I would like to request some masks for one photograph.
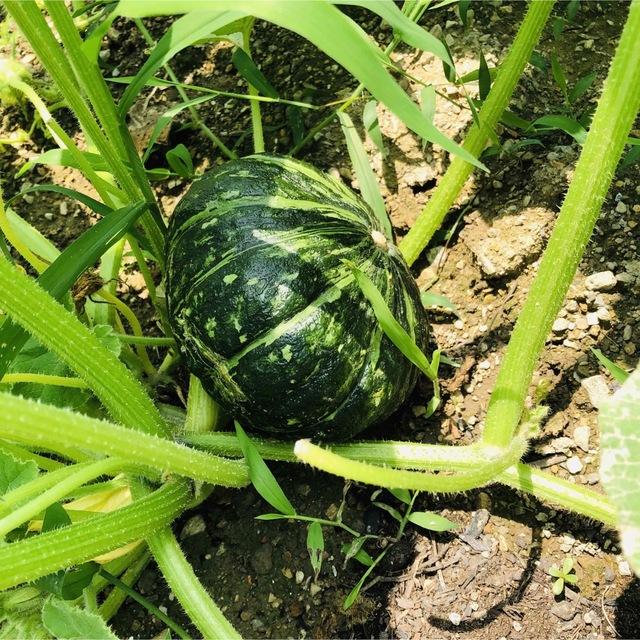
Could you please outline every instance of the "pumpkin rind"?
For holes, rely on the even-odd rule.
[[[375,282],[395,317],[423,350],[427,343],[427,325],[417,286],[395,245],[380,241],[384,232],[369,206],[340,182],[302,162],[287,157],[261,154],[234,161],[207,173],[192,186],[171,216],[167,241],[167,299],[169,318],[180,349],[191,371],[215,400],[248,427],[287,437],[312,437],[341,441],[388,417],[405,400],[417,380],[417,370],[386,337],[344,258],[352,261]]]

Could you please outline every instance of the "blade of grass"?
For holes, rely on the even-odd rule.
[[[341,124],[349,155],[357,177],[362,196],[375,213],[381,226],[390,241],[393,237],[393,231],[377,181],[369,162],[368,157],[357,131],[349,115],[344,112],[339,112],[338,116]]]
[[[297,515],[295,509],[286,496],[275,478],[258,452],[255,446],[248,437],[238,422],[236,420],[235,424],[236,432],[241,449],[249,468],[249,474],[252,482],[256,490],[267,502],[281,513],[287,516]]]
[[[204,18],[203,5],[212,10],[218,8],[217,15],[226,9],[236,11],[241,15],[249,15],[275,23],[302,36],[333,58],[369,89],[372,94],[392,111],[409,127],[421,136],[477,167],[485,168],[474,156],[462,149],[430,123],[425,120],[416,106],[386,70],[387,60],[379,48],[360,27],[346,16],[335,6],[326,2],[274,0],[267,3],[260,0],[210,0],[196,4],[185,1],[177,8],[174,3],[156,3],[122,0],[117,9],[120,15],[139,17],[174,13],[197,9],[201,11],[189,14],[180,20],[193,16]],[[367,4],[371,9],[375,4]],[[387,8],[392,4],[386,1]]]

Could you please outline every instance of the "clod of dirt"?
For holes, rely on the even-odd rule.
[[[541,253],[546,233],[546,228],[552,217],[552,211],[541,207],[524,208],[516,217],[503,216],[488,223],[477,210],[465,218],[466,225],[461,234],[461,238],[470,250],[483,273],[489,278],[501,278],[515,273],[531,262]]]

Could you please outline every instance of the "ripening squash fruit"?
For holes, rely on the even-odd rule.
[[[398,322],[413,336],[421,350],[427,346],[427,323],[416,284],[394,243],[385,236],[379,221],[366,203],[337,180],[300,161],[281,156],[260,154],[234,161],[207,173],[193,184],[172,215],[168,231],[166,288],[169,318],[182,355],[207,392],[245,426],[285,438],[310,437],[327,440],[345,440],[369,426],[385,419],[404,401],[416,383],[417,371],[384,333],[344,258],[350,261],[369,276],[381,292]]]

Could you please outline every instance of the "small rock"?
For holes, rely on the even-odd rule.
[[[396,604],[399,608],[407,610],[409,610],[413,608],[415,603],[413,599],[402,597],[398,597],[396,600]]]
[[[586,290],[595,291],[609,291],[615,288],[617,280],[612,271],[604,271],[588,275],[585,282]]]
[[[605,565],[604,576],[606,581],[608,582],[612,582],[615,580],[616,576],[615,572],[612,568],[607,565],[606,567]]]
[[[621,201],[617,203],[615,210],[619,213],[626,213],[627,211],[627,205],[623,202]]]
[[[566,460],[565,466],[570,473],[574,475],[580,473],[583,468],[582,462],[578,456],[573,456]]]
[[[590,428],[589,426],[579,426],[574,429],[573,438],[574,442],[579,448],[588,453],[589,448]]]
[[[599,321],[598,316],[596,312],[590,312],[585,315],[587,316],[586,317],[587,325],[590,326],[598,325]]]
[[[305,575],[303,571],[299,570],[295,572],[295,580],[297,584],[301,584],[304,580],[305,579]]]
[[[250,559],[250,564],[254,572],[258,574],[266,574],[270,573],[273,567],[273,561],[272,557],[273,553],[273,548],[270,543],[266,543],[259,546],[253,553]]]
[[[608,308],[606,307],[601,307],[597,309],[596,314],[599,320],[599,321],[607,323],[611,321],[611,314]]]
[[[565,333],[568,329],[569,325],[569,321],[565,318],[557,318],[554,323],[552,327],[553,333],[557,334],[561,334]]]
[[[207,532],[206,531],[206,524],[202,515],[195,515],[188,520],[185,524],[180,534],[180,540],[184,540],[188,537]]]
[[[454,613],[450,613],[448,617],[452,624],[456,626],[458,626],[461,622],[461,615],[458,613],[452,612]]]
[[[590,610],[583,615],[583,620],[585,624],[597,627],[601,626],[602,620],[594,611]]]
[[[564,600],[551,606],[550,610],[552,614],[564,621],[572,620],[575,615],[575,605],[568,600]]]
[[[631,325],[627,325],[624,327],[623,334],[623,339],[626,343],[627,342],[631,340],[632,334],[633,329]]]
[[[629,564],[628,561],[624,560],[620,560],[618,563],[618,570],[621,576],[628,577],[632,576],[634,572],[632,572]]]
[[[606,381],[602,375],[598,375],[585,378],[581,381],[581,384],[587,393],[592,404],[595,408],[599,408],[603,402],[609,398],[609,390]]]

